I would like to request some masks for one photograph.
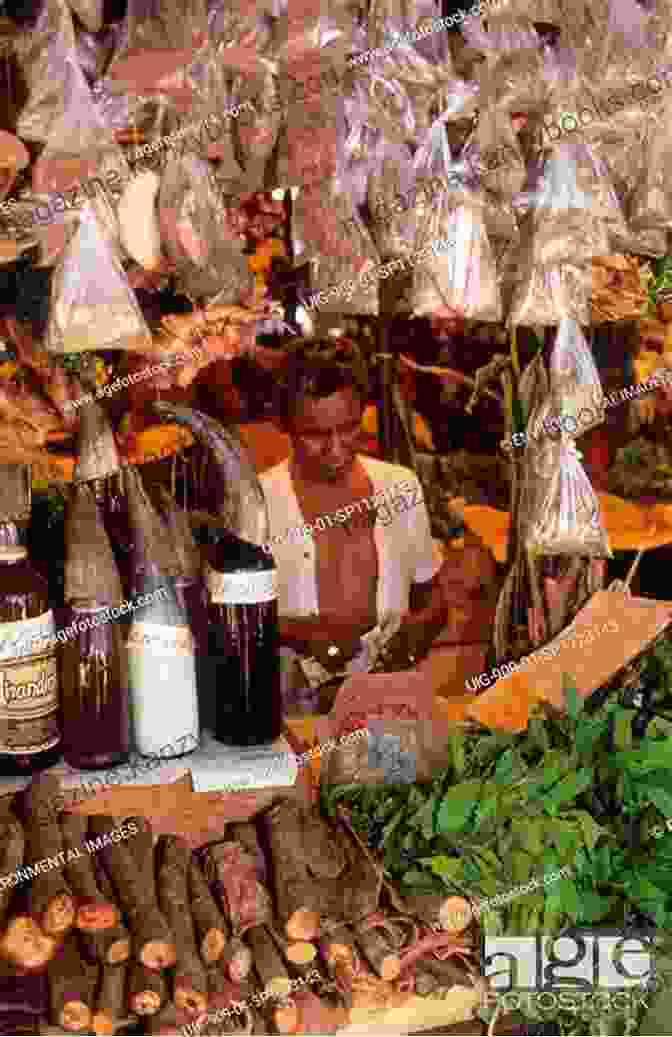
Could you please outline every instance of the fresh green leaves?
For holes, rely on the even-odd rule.
[[[543,930],[552,935],[567,925],[620,925],[633,908],[672,928],[672,835],[654,839],[649,833],[672,815],[672,740],[666,727],[631,745],[631,710],[611,701],[591,713],[570,682],[565,685],[566,715],[535,712],[527,731],[519,734],[455,729],[446,752],[446,767],[430,784],[405,786],[347,786],[326,793],[325,806],[333,812],[338,804],[348,805],[355,827],[364,834],[375,819],[385,874],[409,888],[485,897],[522,890],[509,901],[483,915],[486,929],[502,934]],[[544,882],[544,877],[566,866],[570,873]],[[663,662],[672,675],[672,658],[666,646]],[[523,891],[531,879],[539,880],[535,891]]]
[[[479,780],[461,783],[448,790],[444,796],[439,808],[437,819],[437,828],[440,833],[459,832],[464,829],[475,812],[482,784]]]

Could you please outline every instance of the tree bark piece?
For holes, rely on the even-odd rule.
[[[54,956],[57,948],[57,941],[53,938],[44,934],[32,917],[25,915],[13,917],[0,941],[0,957],[29,972],[39,972],[45,969]]]
[[[51,774],[42,774],[33,778],[29,786],[17,798],[17,810],[24,825],[26,840],[25,858],[27,865],[40,868],[40,873],[33,878],[29,895],[30,912],[46,935],[60,935],[66,932],[73,926],[75,918],[75,902],[63,872],[65,856],[61,831],[53,806],[55,800],[60,794],[60,781]]]
[[[285,957],[292,965],[299,966],[309,965],[314,962],[317,955],[317,949],[314,943],[303,941],[295,941],[285,945]]]
[[[358,952],[354,935],[350,928],[344,925],[339,927],[323,937],[319,943],[319,949],[322,960],[324,961],[331,976],[335,975],[338,966],[345,966],[354,973],[358,958]]]
[[[267,876],[266,857],[260,843],[257,828],[254,822],[239,822],[231,823],[229,827],[229,836],[231,840],[239,843],[255,862],[258,878],[263,884],[267,884]]]
[[[132,1012],[141,1017],[156,1015],[168,1000],[168,992],[166,982],[161,972],[148,969],[135,961],[129,968],[128,983],[128,1005]]]
[[[473,920],[473,911],[468,900],[458,896],[452,896],[445,899],[440,907],[438,917],[439,923],[444,930],[458,935],[466,930]]]
[[[188,879],[191,913],[193,917],[198,938],[201,956],[206,965],[219,961],[224,953],[231,934],[228,924],[219,909],[209,889],[208,884],[197,862],[192,858],[190,862]]]
[[[68,1032],[73,1033],[90,1031],[93,1016],[94,998],[98,975],[98,967],[83,961],[79,953],[75,933],[70,933],[49,967],[50,1005],[50,1018],[53,1025],[60,1026]]]
[[[107,1037],[115,1034],[119,1024],[127,1015],[126,1004],[126,988],[127,966],[123,964],[109,965],[104,968],[96,1004],[96,1010],[92,1021],[94,1033],[100,1037]]]
[[[229,841],[208,847],[203,856],[203,868],[205,876],[221,904],[225,914],[231,923],[233,935],[240,937],[251,927],[270,923],[272,919],[272,905],[270,895],[266,887],[259,881],[256,860],[240,843]]]
[[[359,849],[347,832],[340,827],[330,826],[315,808],[289,800],[283,800],[265,813],[263,821],[268,837],[278,917],[290,939],[315,939],[315,914],[320,917],[325,928],[363,918],[377,910],[382,880],[369,860]]]
[[[247,979],[251,972],[253,964],[253,955],[251,949],[238,937],[233,937],[226,946],[223,956],[220,960],[232,982],[238,984]]]
[[[246,1015],[234,1012],[230,1007],[235,1004],[246,1003],[250,997],[253,997],[254,991],[251,984],[245,983],[241,986],[233,984],[227,977],[221,967],[221,963],[209,967],[207,971],[209,999],[207,1015],[202,1035],[219,1034],[231,1031],[224,1021],[231,1020],[236,1024],[240,1021],[241,1026],[245,1025]],[[239,1025],[235,1030],[239,1033]]]
[[[399,956],[391,949],[388,942],[380,931],[375,926],[367,927],[366,922],[355,924],[354,929],[357,942],[367,960],[379,977],[384,980],[390,982],[398,978],[401,972],[401,964]]]
[[[18,819],[11,818],[3,819],[2,823],[3,829],[0,841],[2,848],[0,860],[0,872],[3,876],[12,874],[22,865],[24,858],[26,839],[23,827]],[[0,889],[0,928],[4,926],[13,893],[11,887]]]
[[[111,965],[120,964],[129,960],[131,955],[131,939],[129,931],[121,918],[113,930],[99,930],[91,933],[84,927],[91,922],[91,917],[85,905],[81,914],[78,908],[76,923],[84,947],[91,960],[98,960]],[[116,904],[116,894],[113,884],[106,872],[102,860],[96,856],[93,861],[95,878],[104,903]]]
[[[302,941],[311,941],[317,939],[319,936],[321,925],[321,921],[319,913],[305,908],[300,908],[292,913],[286,923],[285,928],[287,935],[291,940]]]
[[[268,930],[279,953],[284,961],[288,962],[290,975],[294,977],[306,977],[310,972],[315,970],[315,963],[317,956],[317,948],[315,944],[304,941],[290,942],[278,928],[268,926]]]
[[[263,993],[280,998],[286,997],[292,989],[293,984],[288,972],[283,963],[271,935],[265,927],[261,926],[248,931],[247,940],[252,951],[254,966],[261,982]]]
[[[111,964],[119,963],[128,959],[130,955],[130,942],[127,931],[122,924],[119,910],[115,903],[105,898],[98,885],[94,858],[84,850],[87,834],[88,818],[84,815],[63,813],[60,818],[61,829],[66,855],[65,873],[69,886],[78,899],[75,924],[80,933],[80,942],[88,960]]]
[[[430,973],[424,970],[417,969],[415,975],[415,992],[420,996],[429,996],[440,988],[440,981]]]
[[[146,1032],[157,1037],[178,1037],[185,1032],[185,1027],[193,1023],[193,1019],[183,1011],[178,1009],[171,1001],[155,1016],[146,1017],[145,1022]]]
[[[59,818],[63,845],[67,857],[64,869],[70,888],[79,901],[97,903],[102,900],[96,879],[93,858],[85,849],[88,827],[87,816],[73,813],[62,813]],[[119,917],[119,912],[115,907],[116,921]]]
[[[473,981],[470,979],[469,974],[466,969],[456,964],[456,962],[449,959],[445,960],[440,960],[430,955],[422,958],[420,965],[422,970],[434,976],[444,989],[449,988],[455,985],[471,985]]]
[[[158,874],[158,891],[159,905],[176,937],[177,957],[174,980],[173,995],[176,1006],[195,1018],[207,1010],[208,998],[207,975],[194,941],[194,927],[189,905],[188,878],[191,861],[191,852],[186,841],[176,836],[161,836],[158,846],[159,869]]]
[[[149,886],[144,882],[135,857],[124,843],[119,842],[103,847],[100,853],[113,884],[119,903],[127,917],[132,936],[134,958],[149,968],[158,969],[173,967],[178,957],[174,939],[167,922],[158,905],[154,880]],[[100,815],[90,818],[90,829],[93,834],[103,836],[115,827],[113,819]]]
[[[293,999],[288,999],[285,1003],[271,1009],[268,1014],[271,1018],[273,1024],[279,1034],[287,1035],[299,1032],[300,1018],[298,1007]]]

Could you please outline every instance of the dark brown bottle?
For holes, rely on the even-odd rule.
[[[237,746],[263,745],[274,741],[282,733],[282,710],[277,612],[277,572],[272,557],[261,548],[226,532],[217,545],[207,548],[208,567],[206,577],[209,599],[209,648],[207,662],[209,695],[214,701],[216,717],[214,731],[217,741]]]
[[[123,489],[121,472],[93,480],[91,484],[103,521],[104,527],[110,542],[121,581],[124,594],[128,598],[130,591],[131,575],[130,571],[131,565],[132,535],[130,525],[126,498]]]
[[[64,631],[61,657],[64,755],[70,765],[78,769],[110,767],[128,760],[130,748],[129,686],[125,643],[119,617],[123,593],[112,550],[93,494],[87,486],[79,485],[69,509],[66,524],[66,567],[65,598],[69,608]]]
[[[55,622],[49,603],[47,582],[30,564],[27,549],[21,545],[17,526],[10,521],[0,524],[0,773],[7,776],[29,775],[53,765],[61,758],[60,685],[56,651]]]

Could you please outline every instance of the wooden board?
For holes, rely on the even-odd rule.
[[[478,698],[480,706],[490,700],[501,701],[510,685],[512,694],[519,693],[521,679],[530,684],[536,697],[559,709],[564,709],[564,682],[567,677],[573,682],[580,697],[587,697],[605,685],[638,656],[672,623],[672,602],[631,596],[615,591],[603,590],[596,593],[577,614],[571,624],[542,649],[530,654],[523,668],[509,676],[499,678],[493,686]]]
[[[357,1010],[353,1011],[351,1024],[338,1031],[339,1035],[350,1037],[357,1035],[388,1035],[396,1037],[430,1031],[439,1027],[446,1027],[456,1023],[465,1023],[474,1019],[480,1006],[482,995],[478,989],[459,986],[455,986],[439,994],[426,997],[411,996],[400,1006],[383,1012],[367,1013],[367,1018],[358,1017]]]

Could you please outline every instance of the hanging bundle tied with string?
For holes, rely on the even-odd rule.
[[[456,91],[444,113],[436,120],[414,158],[416,171],[428,178],[437,177],[445,183],[446,190],[431,202],[419,201],[416,249],[442,244],[430,259],[417,263],[413,269],[412,305],[415,316],[453,315],[456,310],[464,319],[487,321],[502,320],[502,305],[495,263],[486,228],[484,213],[484,198],[467,163],[452,161],[444,124],[466,109],[472,93],[466,89]]]
[[[55,272],[52,284],[50,315],[46,338],[46,348],[53,353],[72,353],[90,350],[136,350],[151,352],[152,338],[120,260],[116,244],[97,216],[92,206],[87,204],[82,213],[78,230],[68,245]]]
[[[530,556],[575,556],[599,558],[612,557],[608,537],[601,518],[599,502],[580,461],[581,456],[572,440],[564,436],[557,442],[546,440],[541,446],[528,448],[525,512],[521,503],[521,522],[525,529],[525,546]]]
[[[578,437],[603,423],[605,410],[600,378],[588,345],[579,325],[575,321],[565,318],[560,323],[550,360],[550,381],[555,413],[559,416],[563,431],[574,437]]]

